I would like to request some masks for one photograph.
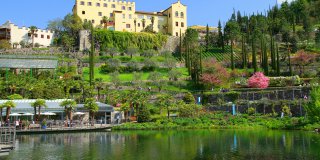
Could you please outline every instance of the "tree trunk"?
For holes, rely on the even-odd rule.
[[[8,107],[6,109],[6,120],[10,119],[9,118],[9,115],[11,111],[11,109],[12,108]]]
[[[41,108],[39,105],[38,110],[38,119],[40,122],[40,118]]]
[[[33,120],[36,121],[37,119],[36,107],[34,107],[34,115]]]
[[[234,61],[233,48],[233,42],[231,39],[231,69],[234,70],[235,68]]]
[[[170,118],[170,111],[168,106],[167,108],[167,114],[169,120]]]
[[[0,122],[3,122],[3,117],[2,116],[3,110],[4,109],[0,108],[0,114],[1,118],[0,116]]]

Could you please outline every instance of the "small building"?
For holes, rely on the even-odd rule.
[[[0,28],[0,40],[8,40],[13,47],[14,48],[21,48],[20,44],[23,40],[26,44],[31,44],[32,42],[32,37],[30,33],[30,29],[26,27],[19,27],[9,21],[8,21],[1,25]],[[37,30],[34,36],[34,44],[38,43],[41,47],[48,47],[52,45],[53,43],[54,38],[55,34],[52,30],[47,30],[37,29]]]
[[[40,112],[43,113],[53,113],[51,117],[55,119],[56,120],[65,120],[66,114],[64,109],[65,108],[60,106],[60,103],[64,101],[66,99],[59,99],[55,100],[46,100],[46,104],[47,106],[46,108],[42,107]],[[30,117],[30,116],[34,114],[34,108],[30,105],[37,100],[34,99],[24,99],[22,100],[12,100],[16,105],[16,107],[11,109],[11,114],[15,114],[18,116],[22,116],[26,115]],[[114,112],[114,108],[110,105],[98,102],[97,103],[99,107],[99,111],[96,113],[95,118],[98,122],[99,121],[104,124],[108,124],[112,122],[113,122],[112,112]],[[88,118],[89,116],[89,111],[84,108],[84,104],[78,104],[76,107],[74,112],[80,112],[84,113],[84,118]],[[10,100],[0,100],[0,105],[8,101]],[[4,108],[2,117],[6,115],[6,112]],[[38,115],[38,107],[36,111]]]

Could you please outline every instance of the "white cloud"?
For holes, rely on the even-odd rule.
[[[293,1],[294,0],[277,0],[279,4],[284,3],[282,2],[288,1],[289,3]]]

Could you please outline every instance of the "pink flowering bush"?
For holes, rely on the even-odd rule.
[[[271,80],[267,77],[261,72],[256,72],[253,76],[249,78],[248,82],[248,86],[252,88],[257,88],[264,89],[268,87],[269,85],[269,80]]]

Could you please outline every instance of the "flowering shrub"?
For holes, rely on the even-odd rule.
[[[248,86],[252,88],[259,88],[264,89],[268,87],[269,85],[269,78],[265,76],[262,72],[256,72],[253,76],[249,78],[248,82]]]
[[[210,86],[211,88],[211,85],[216,86],[222,85],[223,83],[227,83],[229,78],[230,78],[230,75],[226,69],[218,62],[213,58],[212,59],[206,60],[203,64],[204,72],[201,77],[201,81],[205,84]]]

